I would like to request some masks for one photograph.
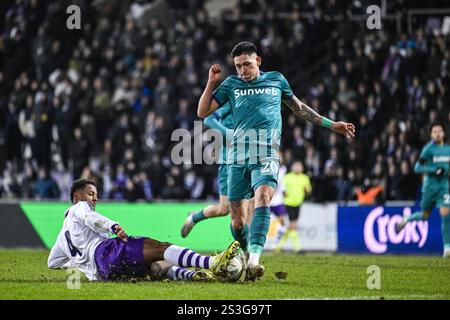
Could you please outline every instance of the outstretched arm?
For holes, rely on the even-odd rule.
[[[341,121],[335,122],[328,119],[324,117],[319,114],[314,110],[302,102],[294,95],[292,98],[282,100],[293,112],[296,116],[314,124],[326,127],[335,132],[343,135],[347,138],[355,138],[355,127],[352,123],[348,123]]]
[[[126,242],[128,237],[128,236],[123,229],[118,223],[107,218],[92,210],[85,218],[85,224],[93,230],[97,232],[110,233],[116,234],[119,238]]]
[[[436,165],[428,165],[426,159],[422,158],[420,158],[416,163],[414,167],[414,171],[415,173],[426,174],[434,174],[438,176],[445,174],[445,169],[441,167],[437,167]]]
[[[120,238],[125,241],[128,236],[118,222],[111,220],[104,216],[96,212],[85,202],[78,206],[76,210],[73,211],[74,216],[82,223],[89,227],[92,231],[99,233],[111,233],[115,234]]]
[[[422,149],[419,158],[415,164],[414,168],[414,172],[416,173],[425,174],[429,174],[437,176],[441,176],[448,175],[448,171],[445,166],[440,166],[436,164],[434,164],[432,160],[433,156],[428,145]]]

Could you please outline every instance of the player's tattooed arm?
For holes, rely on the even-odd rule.
[[[355,128],[354,124],[341,121],[336,122],[326,118],[317,113],[317,112],[302,102],[294,95],[289,99],[283,99],[282,102],[286,104],[293,112],[297,116],[311,123],[329,128],[330,130],[334,132],[345,136],[346,138],[351,139],[355,137]]]
[[[316,125],[321,125],[322,120],[322,116],[320,115],[314,110],[302,102],[295,96],[291,98],[287,99],[283,99],[282,102],[286,104],[293,112],[296,116],[303,119]]]

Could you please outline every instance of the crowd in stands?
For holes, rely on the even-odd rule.
[[[351,143],[323,128],[313,126],[294,116],[288,108],[283,107],[283,131],[281,151],[288,166],[295,160],[301,160],[312,180],[314,192],[309,199],[316,202],[362,200],[369,190],[376,202],[391,200],[417,200],[422,178],[412,170],[423,145],[428,142],[430,124],[436,121],[444,122],[450,136],[450,35],[443,32],[428,20],[416,24],[412,33],[398,32],[395,24],[385,24],[381,30],[368,30],[364,21],[345,19],[350,14],[364,12],[364,1],[274,1],[240,0],[235,8],[223,12],[213,19],[205,8],[205,1],[169,1],[158,11],[168,15],[148,14],[153,1],[111,1],[99,8],[87,1],[56,1],[23,0],[1,2],[0,13],[0,198],[67,199],[71,182],[81,176],[96,181],[103,199],[130,201],[164,199],[204,199],[217,197],[217,165],[175,165],[171,160],[171,134],[177,127],[193,131],[198,99],[207,80],[209,66],[216,62],[223,64],[226,75],[235,72],[229,53],[235,43],[245,40],[254,41],[263,59],[262,69],[283,72],[299,98],[323,115],[333,120],[351,121],[356,125],[357,138]],[[327,57],[317,62],[326,66],[306,84],[295,77],[307,71],[308,62],[300,64],[303,69],[291,70],[297,60],[313,51],[324,39],[333,44]],[[66,7],[71,4],[79,4],[82,14],[82,30],[66,29]],[[339,21],[327,17],[344,12],[344,19]]]

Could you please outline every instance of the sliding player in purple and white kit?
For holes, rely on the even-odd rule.
[[[149,274],[151,264],[163,260],[174,266],[167,271],[167,277],[174,280],[208,280],[213,277],[206,272],[189,270],[184,268],[194,267],[211,270],[214,275],[222,275],[231,260],[236,254],[239,249],[239,244],[236,240],[224,251],[216,256],[208,256],[202,255],[183,247],[145,237],[129,237],[118,222],[108,219],[95,211],[96,204],[98,199],[96,186],[94,182],[82,178],[73,183],[70,191],[72,206],[66,211],[62,228],[48,258],[48,267],[52,269],[65,268],[77,268],[86,275],[89,280],[120,280],[132,277],[141,278],[145,277]],[[107,233],[116,234],[117,238],[111,238]]]

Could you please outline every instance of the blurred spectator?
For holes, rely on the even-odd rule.
[[[55,96],[52,100],[52,105],[53,109],[52,111],[55,115],[55,122],[57,130],[58,136],[58,145],[60,150],[61,160],[63,165],[65,169],[69,169],[69,148],[71,144],[74,126],[74,119],[76,115],[76,111],[71,104],[69,99],[65,98],[63,103],[59,97]]]
[[[192,113],[189,109],[188,101],[186,99],[182,99],[179,103],[179,108],[174,120],[174,124],[176,128],[181,128],[189,130],[193,128],[193,123],[194,117],[193,119]]]
[[[37,176],[35,171],[34,170],[31,165],[26,165],[25,168],[25,174],[22,180],[22,187],[23,185],[22,192],[22,197],[26,198],[27,199],[31,199],[35,197],[35,193]]]
[[[22,149],[21,151],[23,137],[21,132],[19,128],[20,126],[19,122],[20,114],[20,110],[15,103],[10,102],[8,105],[8,111],[6,115],[5,123],[4,128],[4,138],[6,142],[6,152],[8,161],[18,162],[22,160]],[[29,95],[27,102],[31,103],[33,98]]]
[[[135,183],[135,181],[128,178],[126,181],[125,186],[125,193],[124,197],[127,201],[131,202],[135,202],[136,200],[140,198],[140,191]]]
[[[81,129],[77,126],[74,130],[74,139],[70,147],[70,157],[72,161],[72,172],[74,179],[78,179],[81,175],[83,168],[87,166],[89,162],[89,156],[91,151],[88,143],[83,136]]]
[[[335,187],[337,191],[337,201],[346,203],[351,200],[353,200],[354,194],[354,189],[355,185],[354,178],[355,175],[353,170],[350,170],[348,174],[348,179],[345,179],[345,176],[342,167],[337,168],[337,177],[335,185]]]
[[[381,185],[377,184],[372,185],[372,183],[369,179],[365,179],[364,182],[363,186],[359,187],[356,188],[356,192],[357,200],[359,205],[373,205],[382,203],[383,195],[383,188]]]
[[[183,178],[181,175],[180,168],[176,166],[173,166],[167,175],[166,179],[167,183],[163,190],[162,194],[163,198],[170,199],[184,199],[186,195]]]
[[[60,191],[57,184],[48,173],[47,169],[41,168],[39,171],[38,178],[36,182],[35,190],[35,194],[38,199],[58,199],[60,195]]]
[[[401,163],[400,168],[401,171],[398,179],[396,200],[416,200],[419,194],[419,189],[418,187],[420,183],[420,177],[412,171],[409,163],[404,159]]]
[[[96,185],[99,198],[101,197],[102,199],[103,195],[103,178],[99,175],[93,172],[93,170],[89,167],[87,166],[83,168],[80,178],[83,178],[94,182]]]

